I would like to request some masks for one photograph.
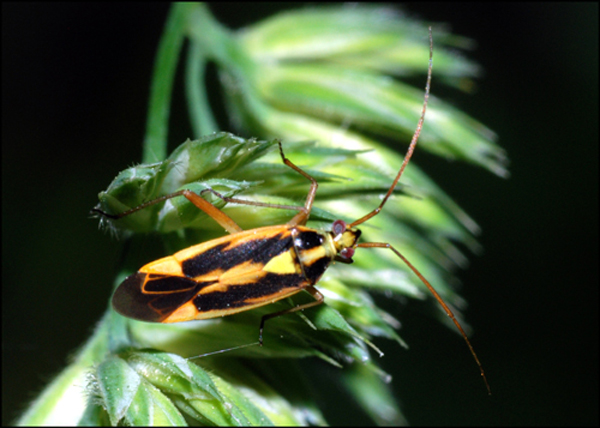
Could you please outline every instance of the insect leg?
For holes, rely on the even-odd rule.
[[[299,211],[305,208],[301,206],[290,205],[274,204],[256,201],[241,199],[230,197],[225,196],[215,190],[211,188],[207,188],[203,190],[202,189],[201,194],[208,192],[210,192],[224,201],[228,203],[232,203],[246,205],[263,207],[279,209],[285,209]]]
[[[309,217],[318,187],[318,184],[316,180],[285,157],[281,142],[279,142],[279,150],[284,164],[288,166],[306,178],[312,183],[304,205],[300,210],[288,223],[289,226],[305,225]]]
[[[295,312],[319,305],[323,303],[324,297],[318,290],[311,285],[309,285],[304,289],[308,292],[315,298],[315,301],[300,305],[280,311],[265,315],[261,319],[259,331],[259,345],[262,346],[263,344],[263,331],[265,322],[270,319],[281,316],[286,314]]]
[[[97,208],[92,209],[91,211],[101,214],[103,216],[116,220],[134,213],[157,203],[159,203],[178,196],[184,196],[199,209],[206,213],[231,234],[243,231],[243,229],[239,226],[225,213],[195,193],[189,190],[182,190],[166,195],[162,196],[153,200],[149,201],[131,209],[116,215],[107,213]]]
[[[227,202],[232,203],[280,209],[286,209],[298,211],[298,212],[287,224],[292,227],[299,225],[305,225],[309,217],[315,197],[318,186],[317,182],[314,178],[290,161],[284,154],[281,142],[278,142],[279,146],[279,150],[284,164],[288,166],[306,178],[312,183],[306,199],[304,206],[299,206],[272,204],[254,201],[245,200],[223,196],[218,192],[210,188],[205,189],[200,193],[210,192]]]
[[[451,310],[434,288],[424,276],[397,250],[389,243],[376,243],[371,242],[367,243],[361,243],[357,245],[357,247],[370,248],[386,248],[391,250],[410,268],[427,287],[442,307],[446,313],[452,320],[458,329],[464,339],[480,370],[483,379],[489,394],[491,395],[491,391],[482,366],[468,338],[461,325]]]
[[[234,222],[229,216],[206,200],[190,190],[183,190],[183,195],[198,208],[203,211],[215,220],[220,225],[230,233],[232,234],[240,232],[244,230]]]

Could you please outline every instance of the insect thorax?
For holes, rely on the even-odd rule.
[[[337,253],[330,232],[324,232],[302,226],[297,226],[290,229],[293,240],[294,251],[298,253],[298,260],[295,262],[300,265],[306,278],[311,285],[317,282],[330,264],[334,259]]]

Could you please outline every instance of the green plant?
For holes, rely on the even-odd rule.
[[[287,170],[271,149],[276,137],[284,141],[287,156],[310,172],[320,183],[310,225],[325,228],[335,219],[355,220],[377,205],[403,158],[381,142],[406,141],[414,132],[422,102],[422,92],[389,77],[425,74],[428,52],[426,25],[399,17],[387,8],[364,6],[317,8],[281,14],[238,32],[230,32],[215,21],[204,4],[176,4],[172,8],[157,55],[141,165],[122,171],[99,199],[115,213],[176,189],[211,186],[228,195],[282,204],[297,204],[309,189],[306,180]],[[399,322],[376,306],[366,290],[395,293],[424,300],[428,295],[423,285],[390,253],[362,249],[353,266],[334,267],[318,285],[325,294],[327,304],[303,314],[282,317],[267,324],[264,347],[248,347],[191,361],[182,358],[243,345],[255,340],[261,315],[286,307],[286,302],[217,320],[171,325],[141,323],[125,319],[109,308],[94,334],[62,374],[54,380],[20,420],[21,424],[78,422],[92,424],[127,422],[135,425],[197,423],[232,425],[325,423],[295,359],[315,356],[341,368],[339,377],[367,413],[378,423],[399,423],[403,419],[386,384],[386,376],[370,357],[371,338],[380,336],[402,342],[395,329]],[[460,298],[451,289],[452,270],[464,257],[454,242],[476,249],[476,224],[413,164],[409,166],[398,190],[413,197],[393,197],[382,214],[363,230],[368,241],[393,242],[426,276],[448,303],[460,306]],[[436,98],[432,98],[418,149],[479,165],[505,176],[503,151],[493,143],[494,135],[487,128]],[[129,221],[116,224],[133,248],[140,248],[139,232],[158,231],[165,246],[164,255],[219,235],[219,227],[181,201],[163,209],[159,207]],[[189,44],[185,66],[186,94],[195,137],[167,155],[169,109],[176,66],[186,37]],[[457,86],[477,73],[477,66],[448,52],[445,47],[462,47],[467,41],[435,27],[434,84],[442,81]],[[218,130],[203,82],[207,61],[217,64],[231,118],[238,130],[266,140],[244,139]],[[223,209],[244,228],[284,223],[293,213],[230,204]],[[130,251],[115,286],[147,260]],[[77,394],[84,383],[90,398],[87,402]]]

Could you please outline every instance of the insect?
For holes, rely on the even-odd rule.
[[[317,191],[317,181],[287,158],[279,141],[279,150],[283,163],[310,181],[311,185],[303,206],[276,205],[227,197],[208,187],[198,194],[187,189],[160,197],[117,215],[108,214],[98,209],[93,210],[104,216],[114,219],[119,219],[154,204],[176,197],[183,196],[228,231],[229,235],[189,247],[174,254],[149,263],[124,280],[116,290],[112,299],[113,308],[124,316],[142,321],[168,323],[221,317],[267,305],[303,291],[310,293],[314,301],[262,316],[259,329],[259,342],[261,346],[265,322],[272,318],[320,305],[325,299],[315,286],[331,262],[352,263],[356,248],[381,248],[393,251],[418,277],[427,287],[459,330],[476,362],[489,392],[489,387],[481,364],[462,327],[450,309],[428,281],[401,253],[388,243],[372,242],[359,242],[361,232],[357,227],[375,216],[382,210],[398,183],[414,151],[423,125],[429,97],[432,72],[433,44],[430,28],[430,57],[422,113],[401,167],[379,206],[362,217],[349,224],[341,220],[335,220],[330,231],[324,232],[306,226]],[[229,216],[200,196],[208,191],[229,203],[294,210],[298,212],[286,224],[243,230]]]

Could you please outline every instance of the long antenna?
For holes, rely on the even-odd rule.
[[[430,47],[429,64],[422,113],[408,149],[401,166],[391,186],[379,206],[368,214],[348,225],[348,229],[365,222],[379,213],[394,190],[412,156],[422,129],[430,93],[430,88],[432,73],[433,45],[432,29],[433,28],[429,27],[429,35]],[[481,364],[464,330],[452,311],[429,282],[401,253],[388,243],[377,243],[369,242],[367,243],[359,243],[356,247],[367,248],[386,248],[392,250],[418,277],[427,287],[442,307],[446,314],[450,317],[464,339],[480,370],[481,375],[487,389],[489,395],[491,395],[491,390]]]
[[[429,64],[427,77],[427,81],[425,89],[424,101],[421,116],[401,166],[392,184],[387,193],[378,207],[366,215],[359,219],[348,225],[349,228],[352,228],[367,221],[368,220],[379,213],[393,192],[403,173],[406,166],[409,162],[412,156],[422,129],[430,93],[430,89],[432,73],[433,59],[433,47],[432,28],[429,26],[429,35],[430,47]]]

